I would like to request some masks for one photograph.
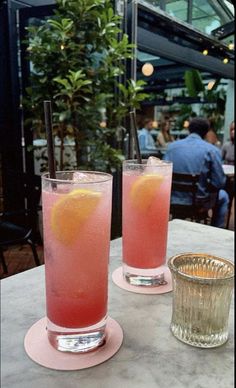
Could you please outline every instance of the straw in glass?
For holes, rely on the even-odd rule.
[[[139,146],[138,137],[137,125],[136,124],[135,113],[134,111],[130,111],[130,128],[131,140],[133,139],[136,155],[137,160],[139,164],[142,164],[142,160]]]
[[[56,178],[55,167],[54,148],[53,138],[52,131],[52,116],[51,101],[44,101],[44,110],[45,124],[47,140],[47,148],[48,158],[49,176],[52,180]]]

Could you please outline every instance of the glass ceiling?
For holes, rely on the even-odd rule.
[[[166,12],[171,16],[175,18],[188,23],[200,31],[206,34],[211,35],[213,30],[228,23],[234,19],[234,6],[230,1],[226,0],[145,0],[145,2]],[[234,42],[234,36],[233,34],[223,39],[224,43]]]
[[[138,38],[138,47],[136,53],[137,79],[143,79],[147,82],[146,91],[157,93],[162,92],[166,89],[184,88],[185,82],[185,72],[194,68],[200,71],[203,82],[207,85],[210,79],[218,80],[222,83],[224,78],[230,78],[229,69],[220,68],[224,56],[228,57],[231,67],[234,65],[234,47],[230,47],[228,43],[230,42],[234,43],[234,38],[232,30],[234,30],[234,7],[229,1],[223,0],[139,0],[140,8],[139,17],[140,35],[145,30],[151,33],[142,38]],[[142,69],[143,63],[152,63],[154,70],[151,76],[144,76]],[[181,60],[182,56],[181,51],[189,48],[189,56],[194,58],[194,61],[187,62]],[[209,47],[211,49],[209,55],[209,65],[202,66],[203,62],[207,60],[203,55],[201,59],[198,53],[205,55],[202,50]],[[153,33],[159,38],[152,45],[148,39]],[[214,30],[218,28],[224,32],[224,36],[214,34]],[[161,39],[162,35],[164,40],[168,36],[165,47],[161,46]],[[167,55],[167,46],[171,48],[171,56]],[[177,32],[176,26],[179,24],[184,27]],[[192,27],[189,31],[184,29],[188,23]],[[213,58],[220,63],[211,62]],[[179,45],[179,49],[174,47],[175,44]],[[213,43],[218,40],[219,45]],[[173,23],[169,22],[173,17]],[[173,50],[179,50],[176,54]],[[227,48],[223,50],[222,45]],[[229,25],[229,30],[225,27]],[[148,9],[151,11],[149,15]]]

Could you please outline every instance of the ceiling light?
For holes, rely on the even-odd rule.
[[[208,50],[206,49],[205,48],[202,52],[202,54],[206,56],[207,54],[208,56]]]
[[[234,50],[234,43],[231,41],[228,45],[229,50]]]
[[[101,121],[99,125],[101,128],[106,128],[107,125],[106,121]]]
[[[151,76],[153,74],[154,70],[154,68],[152,64],[150,63],[145,63],[142,67],[142,71],[143,75],[147,76]]]
[[[210,81],[207,86],[207,89],[210,90],[212,89],[215,83],[215,81]]]
[[[229,60],[226,56],[223,60],[223,63],[226,64],[230,61]]]

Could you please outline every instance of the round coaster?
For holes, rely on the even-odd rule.
[[[172,287],[172,280],[171,273],[168,267],[166,266],[164,270],[164,276],[167,283],[166,285],[160,285],[155,287],[137,286],[131,285],[124,279],[122,266],[118,268],[112,273],[112,279],[115,284],[119,287],[125,290],[136,293],[143,294],[161,294],[170,292],[173,288]]]
[[[123,340],[123,331],[117,321],[109,317],[107,318],[106,335],[106,342],[104,346],[98,348],[98,349],[88,353],[81,354],[75,353],[61,352],[52,347],[47,338],[46,323],[46,317],[44,317],[31,326],[31,327],[26,334],[24,342],[25,351],[32,360],[41,365],[47,368],[59,370],[78,370],[88,368],[104,362],[113,356],[119,349]]]

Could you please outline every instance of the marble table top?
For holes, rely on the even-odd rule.
[[[169,328],[172,308],[172,293],[157,295],[149,295],[135,294],[118,288],[111,280],[111,275],[114,270],[121,265],[121,238],[111,241],[110,264],[109,297],[109,315],[120,323],[124,332],[124,341],[119,351],[108,361],[92,368],[78,371],[58,371],[45,368],[33,362],[25,353],[23,344],[25,335],[31,325],[45,315],[44,266],[33,269],[2,280],[1,284],[2,292],[2,312],[1,316],[2,324],[2,345],[1,349],[2,361],[2,388],[73,388],[77,387],[88,388],[159,388],[183,388],[232,388],[234,383],[233,370],[234,358],[233,305],[232,301],[229,322],[229,339],[227,343],[220,347],[212,349],[203,349],[192,347],[177,340],[171,333]],[[167,258],[177,253],[190,252],[198,252],[214,254],[232,260],[234,259],[234,232],[200,224],[179,220],[174,220],[169,223]]]
[[[233,177],[235,172],[235,167],[236,166],[232,165],[223,164],[222,166],[225,174],[230,177]]]

